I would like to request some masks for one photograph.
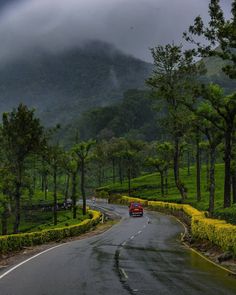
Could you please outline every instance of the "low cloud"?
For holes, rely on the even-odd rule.
[[[120,49],[127,53],[146,60],[151,60],[150,53],[148,48],[158,44],[165,44],[173,41],[180,42],[183,33],[193,21],[194,17],[200,14],[205,18],[207,17],[208,1],[204,0],[89,0],[22,0],[4,8],[1,12],[0,17],[0,38],[1,42],[0,51],[0,62],[6,61],[25,56],[30,53],[35,53],[44,51],[48,52],[55,53],[82,45],[89,40],[99,40],[111,43]],[[221,2],[228,14],[231,1],[225,0]]]

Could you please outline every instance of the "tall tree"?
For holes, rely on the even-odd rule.
[[[58,178],[60,171],[61,173],[62,167],[63,155],[63,151],[61,147],[57,144],[55,145],[53,145],[49,146],[47,151],[48,153],[48,158],[49,164],[51,168],[51,172],[53,179],[53,215],[54,225],[57,225],[57,221],[58,201]]]
[[[71,180],[71,193],[72,205],[73,219],[76,219],[77,213],[77,188],[78,184],[77,181],[79,169],[79,162],[76,155],[74,154],[73,149],[72,150],[64,154],[63,161],[63,166],[68,176],[70,176]]]
[[[210,19],[208,23],[209,24],[205,24],[200,15],[194,19],[194,24],[189,27],[188,32],[183,33],[186,40],[196,45],[196,54],[198,54],[202,57],[209,56],[217,56],[228,62],[223,66],[222,70],[232,79],[236,79],[236,0],[233,0],[231,4],[231,16],[228,21],[225,17],[223,11],[220,5],[220,0],[210,0],[209,5],[209,15]],[[203,42],[199,42],[199,36],[204,38]]]
[[[157,98],[162,99],[163,104],[163,108],[167,110],[167,124],[169,128],[169,131],[172,137],[174,148],[174,159],[173,163],[175,182],[183,200],[187,197],[187,190],[183,182],[180,177],[179,168],[180,168],[181,144],[182,139],[188,127],[186,120],[186,109],[181,102],[183,96],[187,95],[189,85],[193,84],[196,75],[199,71],[199,67],[193,60],[192,51],[182,51],[182,46],[172,45],[169,44],[165,46],[158,46],[151,49],[151,51],[154,61],[154,66],[153,75],[147,80],[147,84],[153,88],[157,93]]]
[[[157,156],[155,157],[149,157],[147,158],[147,162],[148,166],[152,166],[159,172],[161,180],[161,186],[160,184],[161,190],[161,196],[164,197],[165,195],[165,191],[168,192],[168,170],[170,167],[173,161],[172,162],[173,156],[173,147],[171,143],[167,142],[162,142],[164,143],[158,143],[155,145]]]
[[[224,156],[225,168],[224,191],[224,207],[230,207],[231,203],[231,170],[232,148],[232,143],[234,127],[236,122],[236,93],[226,96],[224,94],[223,90],[217,85],[210,84],[207,88],[204,88],[203,95],[205,102],[202,102],[199,114],[203,116],[215,126],[219,130],[223,132],[224,136]]]
[[[86,162],[89,158],[89,154],[93,145],[95,144],[95,141],[91,140],[85,142],[84,141],[77,144],[73,147],[73,151],[75,154],[77,156],[80,168],[81,175],[80,178],[80,185],[83,202],[83,215],[87,214],[86,213],[86,201],[85,184],[85,180]]]
[[[17,109],[15,109],[11,112],[3,114],[3,123],[2,128],[3,144],[4,152],[6,156],[7,164],[9,171],[13,177],[14,181],[14,188],[15,212],[14,233],[18,233],[19,229],[20,221],[20,203],[22,192],[22,188],[24,184],[24,178],[26,166],[26,161],[29,156],[34,153],[38,152],[44,143],[43,128],[40,123],[39,119],[35,118],[34,114],[34,110],[29,110],[27,106],[20,104]]]

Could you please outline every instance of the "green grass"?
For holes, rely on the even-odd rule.
[[[150,200],[162,200],[176,202],[181,202],[181,197],[175,185],[174,180],[173,171],[170,171],[168,180],[169,184],[168,195],[163,198],[161,197],[160,182],[160,177],[158,173],[148,174],[131,180],[132,196],[139,197]],[[209,205],[209,192],[207,191],[206,176],[206,167],[202,165],[201,182],[201,190],[202,200],[199,202],[196,201],[196,174],[195,167],[191,167],[189,176],[186,169],[181,169],[181,178],[187,188],[188,200],[187,198],[186,202],[201,210],[207,210]],[[223,207],[223,198],[224,176],[224,164],[216,164],[216,185],[215,204],[215,208],[219,209]],[[118,183],[100,188],[106,190],[116,193],[127,193],[128,189],[128,182],[126,181],[121,185]]]
[[[160,182],[160,177],[158,173],[148,174],[132,179],[131,184],[131,196],[151,200],[156,200],[180,203],[182,203],[181,197],[175,185],[174,180],[173,171],[170,171],[169,180],[169,186],[168,193],[165,197],[161,197]],[[209,207],[209,191],[207,190],[206,177],[206,168],[203,164],[201,171],[201,201],[196,201],[196,171],[195,167],[191,167],[190,171],[190,175],[188,175],[187,169],[181,169],[180,174],[182,180],[187,188],[187,193],[188,197],[185,203],[189,204],[198,209],[199,210],[207,211]],[[224,164],[217,164],[215,174],[216,181],[215,194],[215,204],[214,217],[225,220],[236,225],[236,204],[234,204],[229,208],[223,208],[224,180]],[[104,190],[116,194],[128,194],[128,182],[126,181],[121,185],[117,183],[99,188],[99,190]]]
[[[77,218],[75,219],[72,218],[72,211],[68,210],[62,211],[58,211],[58,222],[56,226],[53,223],[53,212],[43,212],[39,210],[35,211],[22,212],[19,232],[23,233],[27,232],[40,231],[46,229],[58,228],[67,226],[77,224],[86,219],[90,217],[87,213],[84,217],[84,215],[82,215],[82,210],[79,208],[77,211]],[[13,231],[13,221],[14,223],[13,216],[8,220],[9,227],[8,225],[8,232],[10,235]],[[1,224],[0,226],[0,232],[1,230]]]

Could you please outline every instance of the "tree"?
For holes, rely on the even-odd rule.
[[[76,156],[77,156],[79,165],[80,166],[81,176],[81,180],[80,185],[83,202],[83,215],[87,214],[86,213],[86,203],[85,184],[85,172],[86,162],[89,158],[89,153],[92,147],[95,143],[96,142],[92,140],[86,141],[88,142],[83,141],[77,144],[73,147],[73,151]]]
[[[15,212],[14,233],[18,233],[19,229],[20,221],[20,204],[22,189],[24,182],[26,160],[31,154],[39,152],[42,146],[44,145],[43,128],[40,123],[39,119],[35,118],[34,114],[34,110],[29,110],[26,105],[20,104],[16,110],[15,108],[12,112],[3,114],[3,123],[2,127],[3,147],[6,158],[7,163],[8,171],[13,177],[14,189],[13,193],[15,202]]]
[[[149,166],[153,166],[160,174],[161,180],[161,196],[164,197],[165,195],[165,188],[166,190],[166,194],[168,190],[168,170],[172,162],[173,156],[173,147],[170,142],[165,142],[163,143],[159,143],[155,145],[156,149],[157,156],[155,157],[150,157],[147,159],[147,163]],[[166,179],[166,181],[163,180]]]
[[[2,231],[2,235],[7,235],[8,231],[8,217],[10,216],[9,207],[9,197],[5,194],[1,194],[0,197],[0,213],[1,219]]]
[[[206,26],[200,16],[195,17],[194,24],[189,27],[188,32],[184,32],[185,39],[195,45],[196,49],[194,50],[195,54],[201,57],[212,56],[217,56],[226,62],[222,68],[222,69],[229,78],[236,79],[236,0],[233,0],[231,4],[231,19],[226,20],[219,0],[211,0],[209,4],[209,12],[210,20]],[[236,94],[232,94],[231,98],[223,99],[222,91],[217,90],[215,89],[214,93],[218,92],[218,96],[221,96],[222,101],[229,100],[231,101],[230,105],[225,106],[223,113],[222,110],[222,104],[219,109],[219,100],[215,101],[210,98],[210,103],[211,105],[216,103],[215,110],[223,121],[226,128],[224,131],[225,137],[225,154],[224,158],[225,164],[225,173],[224,196],[224,207],[229,207],[231,203],[230,173],[232,178],[234,178],[233,174],[234,169],[231,169],[231,159],[232,155],[231,151],[232,145],[232,126],[234,119],[232,107],[232,99]],[[197,41],[198,37],[204,38],[204,42]],[[236,187],[233,185],[233,192],[236,191]],[[225,118],[228,114],[230,118]],[[212,90],[212,87],[208,88]],[[230,107],[230,110],[226,110]],[[209,101],[209,94],[208,99]]]
[[[223,132],[224,136],[224,157],[225,169],[224,192],[224,207],[230,207],[231,203],[231,170],[232,148],[232,142],[235,123],[236,117],[236,92],[228,96],[224,96],[223,90],[217,85],[211,84],[207,87],[203,89],[203,97],[205,101],[201,103],[198,113],[212,123],[219,131]]]
[[[194,44],[196,47],[195,53],[202,57],[211,56],[217,56],[228,62],[223,66],[222,70],[232,79],[236,79],[236,0],[233,0],[231,6],[231,19],[227,20],[225,19],[223,11],[220,5],[220,0],[211,0],[209,4],[209,15],[210,19],[207,25],[205,25],[200,15],[194,19],[194,24],[189,27],[188,32],[183,33],[186,40]],[[204,43],[197,40],[199,36],[204,38]]]
[[[201,105],[197,110],[196,112],[196,116],[198,116],[201,121],[201,126],[199,123],[199,130],[206,136],[208,143],[208,145],[204,144],[205,148],[209,151],[209,161],[210,163],[209,168],[209,172],[207,176],[207,183],[209,191],[209,209],[208,209],[211,216],[212,216],[214,211],[215,195],[215,171],[216,155],[216,151],[217,147],[221,142],[223,137],[223,133],[214,126],[211,122],[206,119],[201,117],[201,115],[199,116],[203,110]]]
[[[64,154],[63,162],[63,166],[66,172],[71,179],[71,184],[72,186],[71,191],[72,207],[73,215],[73,219],[76,219],[77,211],[77,178],[79,170],[79,162],[76,155],[74,153],[73,148],[72,150]]]
[[[63,153],[63,151],[61,147],[58,144],[54,145],[48,146],[47,151],[48,157],[48,161],[51,168],[51,172],[53,177],[53,215],[54,225],[57,225],[57,220],[58,200],[58,176],[62,167]]]
[[[172,137],[174,148],[174,159],[173,163],[175,182],[183,200],[187,197],[187,190],[183,182],[180,177],[179,168],[180,168],[181,142],[183,137],[188,127],[188,123],[186,122],[187,114],[186,116],[187,111],[185,106],[181,103],[182,97],[188,95],[190,85],[193,87],[196,75],[200,72],[200,65],[194,64],[192,51],[188,51],[182,52],[182,46],[172,45],[169,44],[164,47],[160,46],[150,49],[154,60],[154,66],[153,75],[145,82],[157,92],[157,98],[162,99],[163,105],[163,109],[166,109],[167,115],[167,120],[166,124]]]

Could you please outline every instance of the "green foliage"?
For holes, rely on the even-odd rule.
[[[161,195],[160,178],[159,173],[146,174],[140,177],[134,178],[131,181],[131,185],[132,189],[131,196],[149,200],[155,200],[168,201],[180,203],[181,201],[181,197],[175,185],[174,180],[173,172],[170,172],[169,179],[169,186],[168,195],[162,198]],[[188,199],[184,202],[188,203],[201,210],[207,210],[209,205],[208,201],[209,195],[206,185],[206,168],[203,164],[202,168],[201,179],[201,184],[202,198],[201,202],[196,202],[196,172],[193,166],[190,169],[190,176],[186,168],[180,169],[181,177],[183,177],[186,185],[188,189]],[[223,164],[216,164],[216,210],[223,207],[223,192],[224,172],[224,168]],[[124,184],[117,183],[99,188],[102,190],[104,190],[111,194],[114,193],[122,194],[127,194],[127,182],[122,183]]]
[[[213,216],[219,219],[226,220],[230,223],[235,224],[236,224],[236,205],[232,205],[230,208],[220,209],[220,208],[214,211],[214,215]]]
[[[2,134],[4,142],[4,152],[8,157],[9,161],[18,163],[23,162],[28,155],[33,152],[39,151],[43,144],[43,128],[40,123],[39,119],[34,117],[34,111],[27,108],[27,106],[20,104],[16,110],[15,108],[12,112],[3,114],[3,119]]]
[[[223,65],[222,69],[227,76],[232,79],[236,79],[236,17],[235,0],[231,4],[231,18],[226,21],[223,10],[220,5],[220,0],[210,0],[209,7],[209,13],[210,21],[206,25],[200,16],[196,17],[194,21],[194,24],[189,27],[188,34],[187,32],[183,33],[186,40],[196,45],[197,45],[197,51],[202,57],[207,56],[216,56],[228,62]],[[198,39],[199,36],[203,37],[205,42],[201,43]]]
[[[23,234],[10,235],[4,236],[0,236],[0,253],[9,253],[9,252],[21,250],[22,248],[47,243],[51,241],[58,241],[64,238],[80,235],[88,230],[92,227],[99,223],[100,219],[101,213],[96,211],[88,211],[91,215],[90,219],[87,219],[76,225],[72,225],[70,226],[51,229],[35,232]]]
[[[79,124],[80,133],[81,137],[86,139],[90,138],[105,139],[109,139],[113,137],[118,137],[123,136],[134,139],[141,139],[152,140],[161,132],[156,121],[156,116],[154,111],[152,108],[152,102],[149,98],[149,94],[147,91],[135,90],[130,90],[125,93],[121,103],[106,107],[93,109],[83,114],[78,124]]]

